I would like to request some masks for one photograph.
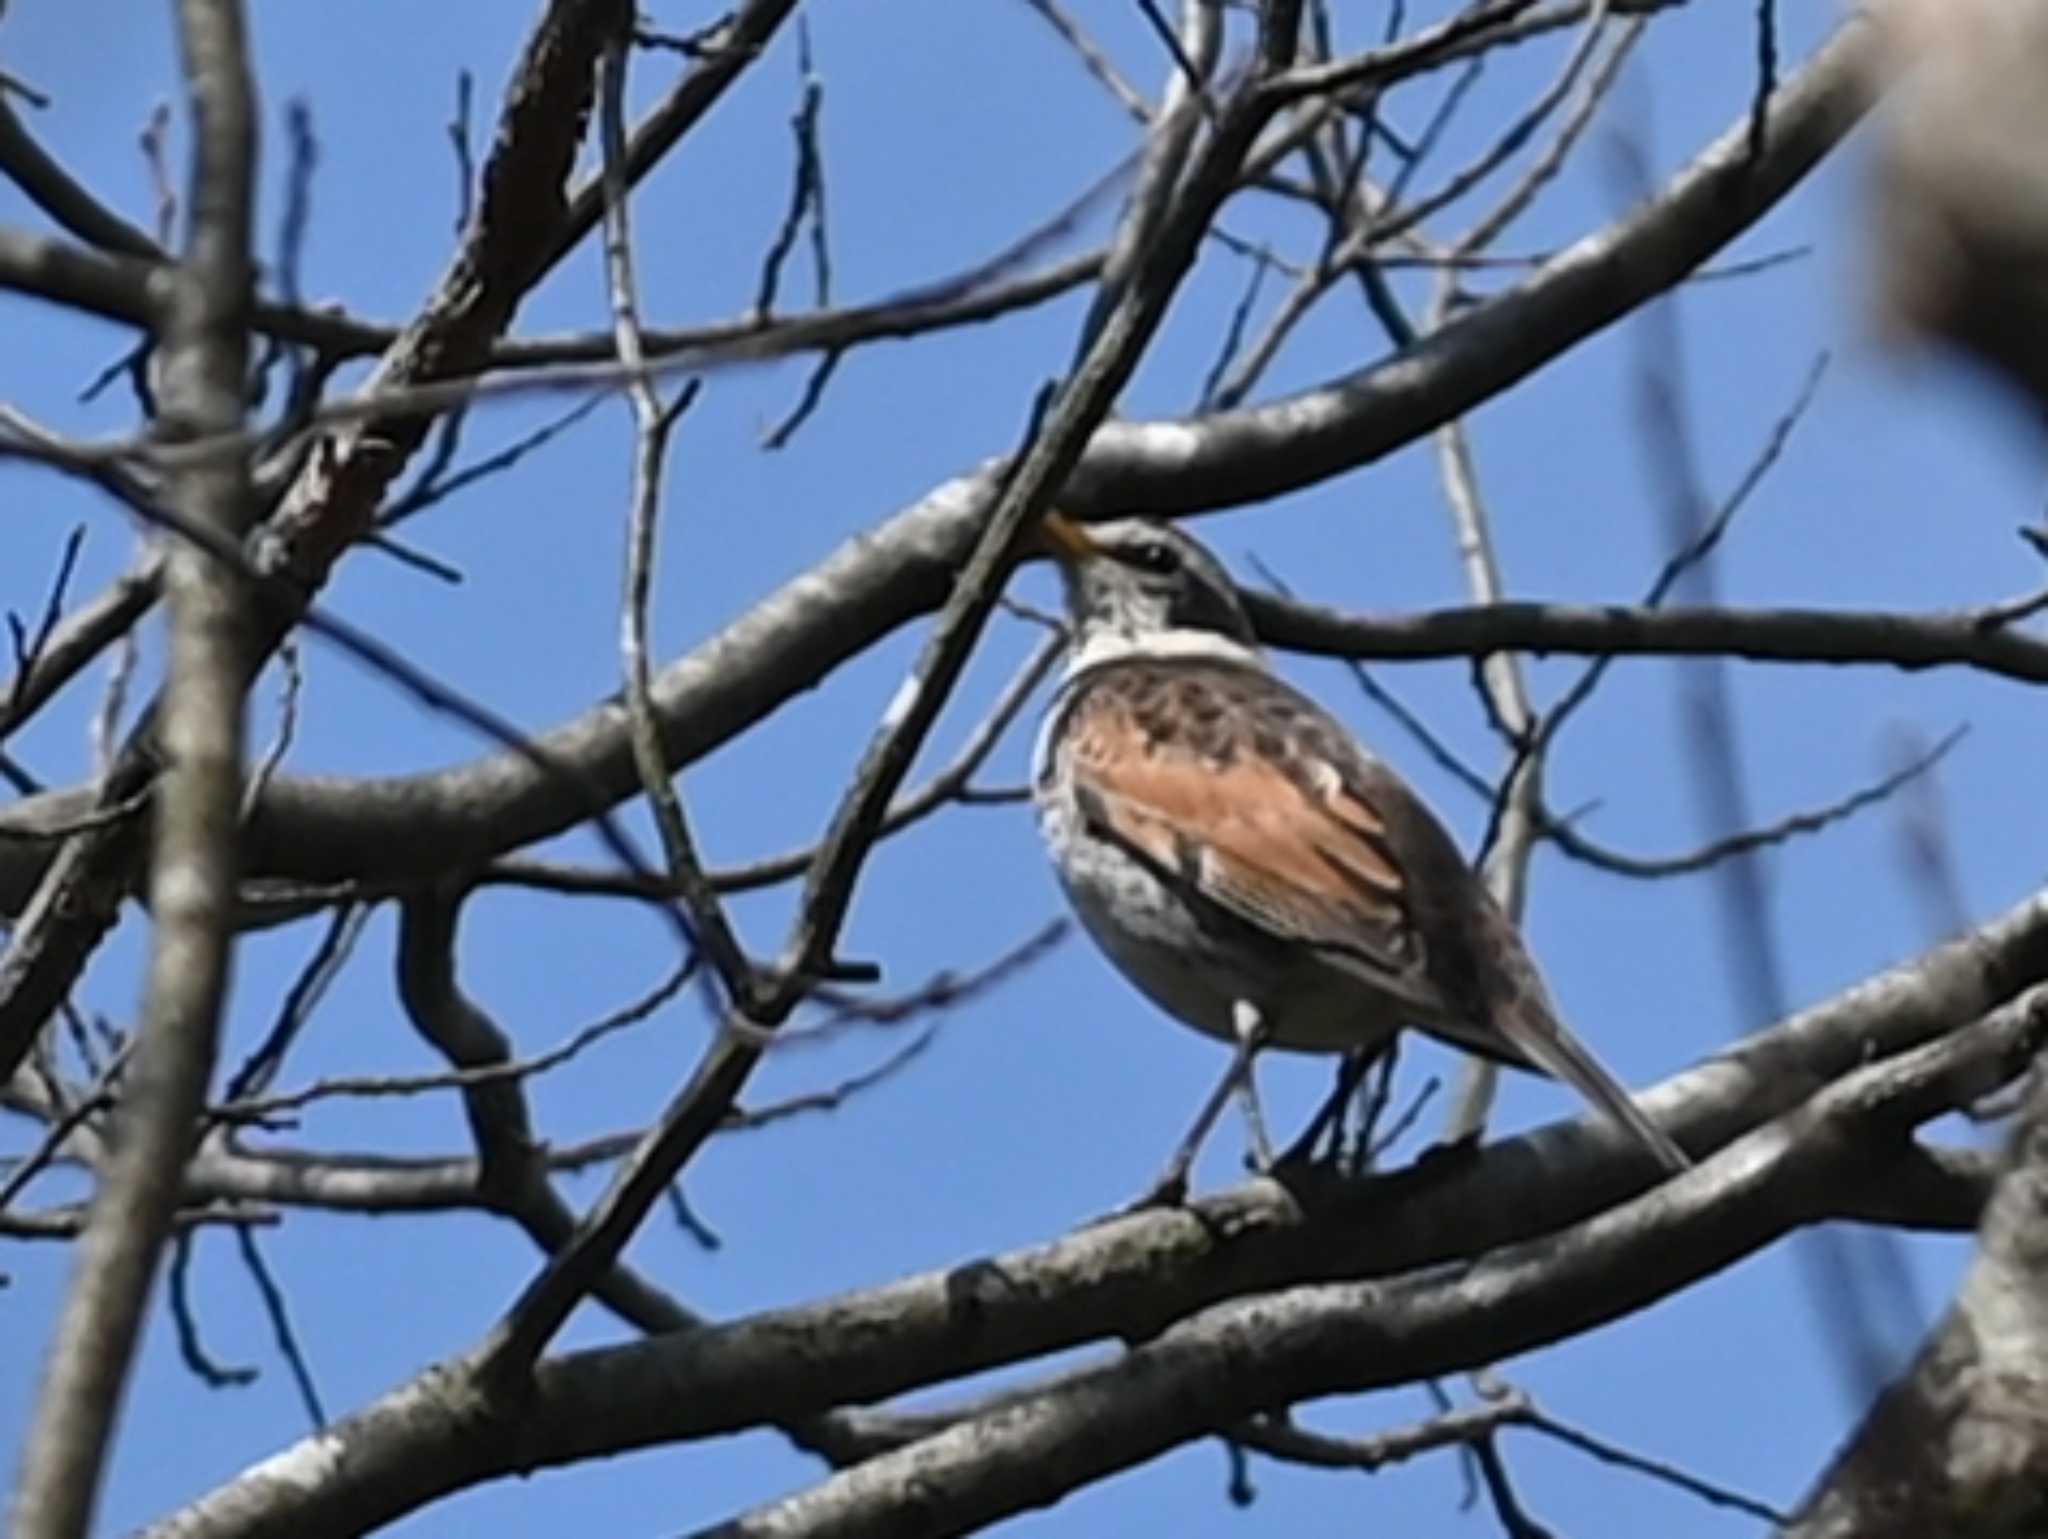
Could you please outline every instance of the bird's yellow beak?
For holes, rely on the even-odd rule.
[[[1067,566],[1100,554],[1101,548],[1084,526],[1054,510],[1044,515],[1039,526],[1041,542],[1048,553],[1056,560]]]

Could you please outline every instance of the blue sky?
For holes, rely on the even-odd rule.
[[[839,1112],[713,1142],[684,1184],[725,1245],[709,1255],[657,1214],[630,1256],[695,1308],[723,1317],[1050,1238],[1139,1191],[1222,1066],[1217,1048],[1162,1021],[1079,942],[1000,993],[957,1012],[916,1064]],[[2011,531],[2039,514],[2038,455],[2002,402],[1949,366],[1880,355],[1861,318],[1854,145],[1727,256],[1811,247],[1802,260],[1677,296],[1694,441],[1712,494],[1733,485],[1823,349],[1835,356],[1812,412],[1727,542],[1720,581],[1731,601],[1922,609],[1995,601],[2036,584],[2039,564]],[[1027,7],[1012,0],[825,0],[808,11],[820,75],[837,297],[860,301],[973,265],[1043,219],[1129,149],[1130,125]],[[801,364],[715,378],[676,436],[655,624],[660,657],[674,656],[857,531],[1016,440],[1035,389],[1070,357],[1083,294],[979,329],[853,353],[791,447],[757,447],[802,389]],[[444,132],[460,67],[476,73],[479,141],[533,6],[253,6],[267,135],[265,245],[281,211],[283,104],[304,98],[321,144],[302,288],[368,317],[402,318],[431,287],[450,246],[456,179]],[[333,608],[523,724],[549,725],[617,687],[616,603],[630,431],[623,403],[605,405],[555,445],[418,520],[408,536],[467,575],[452,589],[365,551],[349,558],[328,594]],[[1560,1417],[1782,1503],[1802,1489],[1852,1414],[1785,1246],[1637,1317],[1503,1368]],[[2011,687],[1949,674],[1741,667],[1734,679],[1753,803],[1767,817],[1826,802],[1885,770],[1896,734],[1971,726],[1940,781],[1967,905],[1986,918],[2039,884],[2038,731]],[[1601,337],[1474,415],[1470,425],[1510,584],[1523,597],[1629,600],[1664,557],[1624,330]],[[329,1408],[350,1408],[481,1333],[534,1268],[527,1244],[484,1218],[366,1220],[308,1215],[262,1236]],[[1525,926],[1568,1018],[1628,1082],[1660,1079],[1749,1028],[1723,964],[1712,891],[1701,882],[1631,884],[1542,853]],[[787,194],[797,58],[787,35],[635,202],[647,312],[662,324],[741,312]],[[101,1511],[107,1533],[164,1513],[306,1429],[230,1241],[206,1236],[193,1269],[209,1344],[264,1371],[250,1388],[208,1391],[181,1368],[166,1318],[149,1331]],[[1024,808],[959,809],[885,845],[868,866],[843,951],[882,962],[894,988],[989,959],[1061,910]],[[1489,1532],[1449,1454],[1370,1479],[1255,1467],[1259,1503],[1232,1509],[1220,1450],[1199,1445],[1003,1527],[1006,1534]],[[1240,572],[1257,555],[1312,599],[1359,609],[1418,609],[1464,598],[1427,444],[1307,492],[1201,526]],[[103,198],[146,226],[151,200],[135,133],[178,81],[167,7],[16,4],[0,29],[0,63],[54,98],[30,125]],[[652,985],[672,960],[664,930],[630,906],[498,891],[468,905],[460,959],[466,986],[531,1053]],[[917,642],[899,634],[683,778],[710,860],[731,863],[813,839]],[[399,1532],[650,1533],[694,1527],[815,1477],[771,1435],[759,1434],[498,1484],[416,1515]],[[1659,21],[1579,163],[1503,245],[1546,250],[1604,221],[1619,205],[1602,135],[1628,134],[1668,170],[1721,130],[1748,98],[1755,51],[1746,9],[1700,6]],[[1931,939],[1898,863],[1896,819],[1880,812],[1769,856],[1770,902],[1795,1003],[1822,998]],[[1669,662],[1624,662],[1558,748],[1551,796],[1610,845],[1654,855],[1697,843]],[[290,771],[368,775],[462,762],[485,746],[314,645]],[[530,1088],[538,1126],[558,1142],[644,1123],[688,1070],[708,1033],[683,1003]],[[1524,1436],[1505,1445],[1529,1508],[1564,1533],[1749,1534],[1756,1524]],[[80,434],[126,430],[126,399],[74,400],[127,335],[0,298],[0,397]],[[392,915],[380,911],[285,1078],[434,1068],[392,998]],[[33,611],[68,528],[88,525],[80,594],[124,567],[136,541],[117,510],[51,477],[0,464],[10,523],[0,602]],[[1133,418],[1189,412],[1246,272],[1212,249],[1119,408]],[[0,1456],[13,1462],[68,1254],[20,1244],[0,1253]],[[292,1136],[311,1147],[460,1152],[467,1136],[456,1100],[323,1105]],[[1469,846],[1486,816],[1327,663],[1288,667],[1409,774]],[[1384,341],[1347,288],[1281,353],[1263,395],[1323,379],[1383,352]],[[1501,760],[1460,663],[1379,667],[1377,675],[1479,765]],[[304,926],[251,939],[242,950],[225,1060],[254,1042],[316,935]],[[862,1033],[772,1057],[750,1095],[759,1101],[827,1085],[882,1058],[897,1038]],[[1037,634],[1000,618],[926,758],[942,763]],[[605,319],[593,252],[556,272],[519,317],[522,331],[590,330]],[[9,747],[54,784],[83,772],[89,685]],[[81,1003],[125,1024],[135,1015],[143,926],[132,912],[86,982]],[[1155,93],[1169,67],[1133,5],[1075,5],[1134,80]],[[1313,1426],[1363,1431],[1427,1414],[1415,1389],[1308,1409]],[[1477,102],[1523,102],[1561,58],[1562,39],[1488,67]],[[1321,1063],[1273,1060],[1261,1076],[1278,1123],[1298,1122],[1326,1083]],[[1240,199],[1228,225],[1312,255],[1320,234],[1299,210]],[[506,442],[565,403],[524,397],[476,414],[469,452]],[[1511,1080],[1499,1124],[1525,1127],[1578,1110],[1558,1086]],[[1909,1247],[1926,1306],[1945,1298],[1967,1245],[1938,1239]],[[754,949],[777,949],[793,895],[778,889],[734,904]],[[1802,58],[1833,20],[1829,7],[1780,7],[1786,59]],[[1200,1167],[1201,1185],[1233,1180],[1241,1139],[1228,1123]],[[1029,724],[1005,741],[988,783],[1021,779]],[[1403,1068],[1411,1092],[1454,1060],[1418,1047]],[[1484,143],[1484,113],[1448,136],[1445,166]],[[616,1340],[616,1323],[587,1309],[565,1342]],[[1375,34],[1381,7],[1338,7],[1348,38]],[[1530,669],[1540,699],[1577,672],[1556,660]],[[0,220],[40,228],[37,212],[0,187]],[[275,726],[276,676],[258,686],[258,741]],[[1394,98],[1412,132],[1441,86]],[[686,31],[709,13],[663,2],[653,20]],[[1033,571],[1016,591],[1049,605],[1051,581]],[[636,95],[666,77],[645,59]],[[799,260],[783,292],[808,297]]]

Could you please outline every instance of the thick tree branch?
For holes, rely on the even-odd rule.
[[[1781,1531],[1785,1539],[2027,1539],[2048,1525],[2048,1239],[2042,1233],[2042,1214],[2048,1207],[2048,1079],[2037,1062],[2032,1087],[1981,1227],[1979,1251],[1950,1309],[1905,1373],[1882,1394],[1809,1497],[1800,1516]]]
[[[434,1369],[335,1427],[259,1465],[151,1532],[186,1539],[352,1533],[487,1476],[709,1433],[835,1403],[861,1403],[1109,1337],[1143,1341],[1204,1308],[1246,1294],[1345,1277],[1396,1277],[1559,1232],[1641,1191],[1651,1174],[1641,1153],[1601,1123],[1557,1125],[1486,1150],[1464,1170],[1400,1172],[1313,1194],[1307,1209],[1278,1184],[1260,1181],[1173,1212],[1148,1212],[1092,1226],[1052,1243],[666,1341],[565,1356],[542,1364],[517,1422],[490,1420],[453,1368]],[[1970,936],[1845,992],[1646,1094],[1644,1104],[1697,1153],[1719,1145],[1798,1105],[1814,1089],[1880,1059],[1872,1073],[1889,1076],[1901,1055],[1996,1007],[2048,975],[2048,892]],[[1939,1081],[1942,1092],[1968,1100],[2001,1072],[2018,1072],[2017,1042],[2038,1024],[2034,1012],[2001,1012],[1972,1038],[1974,1075]],[[1772,1166],[1773,1133],[1749,1156],[1694,1173],[1706,1210],[1739,1225],[1748,1197],[1720,1198]],[[1827,1159],[1828,1181],[1806,1189],[1833,1207],[1860,1207],[1867,1182],[1836,1180],[1838,1156],[1865,1173],[1881,1169],[1869,1144],[1850,1139]],[[1758,1202],[1759,1244],[1818,1213]],[[1653,1223],[1640,1230],[1644,1266],[1655,1269],[1669,1233]],[[1609,1257],[1608,1272],[1626,1280],[1638,1263]],[[1712,1255],[1694,1247],[1685,1254],[1709,1271]],[[1509,1349],[1488,1337],[1477,1360]],[[1926,1096],[1937,1079],[1907,1077]],[[1915,1120],[1940,1108],[1916,1101]],[[1404,1360],[1406,1376],[1431,1371]]]
[[[1226,1302],[1180,1323],[1111,1363],[1069,1374],[1035,1394],[835,1476],[817,1487],[698,1533],[696,1539],[884,1539],[964,1534],[1014,1512],[1049,1505],[1074,1489],[1203,1435],[1224,1431],[1250,1413],[1324,1395],[1384,1388],[1487,1363],[1596,1327],[1709,1275],[1799,1225],[1831,1216],[1836,1191],[1861,1186],[1883,1167],[1872,1150],[1970,1094],[1987,1079],[2017,1072],[2048,1039],[2048,990],[2037,989],[1963,1032],[1852,1074],[1804,1105],[1741,1139],[1700,1169],[1574,1228],[1485,1256],[1468,1267],[1420,1272],[1382,1282],[1325,1284]]]

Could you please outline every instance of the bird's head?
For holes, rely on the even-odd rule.
[[[1056,512],[1046,515],[1041,524],[1041,539],[1061,569],[1069,612],[1075,627],[1076,660],[1081,665],[1104,656],[1140,651],[1208,652],[1248,660],[1257,659],[1255,637],[1228,573],[1208,550],[1170,524],[1140,517],[1085,525]]]

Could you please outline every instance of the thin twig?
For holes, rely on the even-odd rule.
[[[575,1059],[591,1047],[622,1030],[647,1019],[679,992],[689,978],[688,969],[678,966],[647,993],[577,1031],[556,1046],[534,1056],[427,1074],[379,1076],[344,1076],[324,1078],[298,1090],[266,1096],[253,1095],[257,1081],[243,1087],[230,1086],[229,1097],[211,1113],[221,1121],[267,1120],[331,1098],[372,1099],[400,1098],[446,1090],[465,1091],[539,1077]]]
[[[114,1090],[128,1057],[128,1044],[123,1044],[119,1051],[97,1074],[93,1085],[50,1123],[34,1148],[14,1165],[5,1182],[0,1184],[0,1210],[5,1210],[43,1170],[51,1165],[69,1139],[92,1117],[110,1109],[114,1103]]]
[[[260,801],[264,791],[290,751],[296,732],[304,677],[299,648],[295,640],[288,636],[279,643],[277,657],[283,677],[280,693],[278,725],[272,744],[250,775],[244,789],[242,815],[245,822]]]
[[[1025,0],[1032,10],[1045,20],[1070,47],[1086,69],[1140,126],[1149,125],[1152,109],[1144,96],[1122,76],[1108,56],[1054,0]]]
[[[1902,788],[1927,774],[1968,732],[1967,726],[1956,727],[1931,748],[1911,758],[1878,780],[1820,808],[1791,814],[1761,826],[1717,839],[1683,855],[1657,858],[1636,857],[1612,851],[1585,838],[1566,820],[1545,816],[1541,833],[1564,853],[1602,870],[1635,878],[1657,879],[1697,873],[1744,854],[1818,832],[1891,798]]]
[[[697,395],[697,383],[687,384],[672,404],[664,405],[644,371],[634,375],[627,389],[635,424],[635,448],[629,506],[621,642],[633,760],[664,846],[668,879],[688,910],[691,933],[722,981],[728,999],[744,1011],[755,997],[756,974],[704,873],[689,820],[673,780],[652,700],[648,610],[651,596],[663,468],[672,429]],[[636,369],[644,366],[625,183],[624,75],[629,49],[622,38],[607,46],[600,61],[600,126],[607,192],[604,223],[607,284],[621,360]]]
[[[307,1359],[291,1323],[284,1293],[262,1256],[253,1226],[237,1226],[234,1232],[241,1257],[262,1302],[280,1354],[286,1363],[312,1426],[316,1430],[326,1425],[328,1420]]]
[[[457,70],[453,114],[445,128],[453,150],[457,180],[457,197],[454,230],[459,237],[471,220],[475,180],[475,174],[470,144],[473,77],[466,67]]]
[[[378,516],[380,528],[390,528],[479,481],[514,467],[529,454],[582,420],[609,397],[605,392],[593,392],[560,414],[472,464],[447,472],[466,415],[459,412],[445,416],[435,455],[409,490],[389,502]]]
[[[190,1291],[189,1274],[198,1236],[188,1230],[175,1238],[169,1274],[168,1299],[181,1359],[189,1371],[210,1388],[241,1388],[255,1382],[259,1375],[254,1366],[225,1366],[214,1359],[204,1345]]]
[[[324,934],[287,990],[272,1027],[228,1081],[224,1096],[231,1105],[246,1100],[274,1081],[296,1039],[358,943],[370,913],[369,905],[345,903],[336,909]]]
[[[67,535],[46,598],[42,615],[32,632],[11,608],[6,615],[14,656],[15,674],[0,713],[6,720],[20,720],[24,696],[62,617],[65,598],[85,537],[85,526],[77,524]]]

